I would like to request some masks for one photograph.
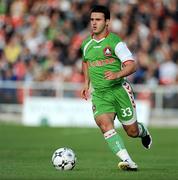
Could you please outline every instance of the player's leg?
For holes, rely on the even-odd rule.
[[[128,167],[131,170],[136,170],[137,168],[136,164],[133,162],[126,149],[124,145],[123,141],[121,137],[116,131],[114,128],[114,124],[115,113],[107,113],[95,117],[95,119],[96,123],[102,132],[106,141],[108,144],[108,145],[114,154],[116,154],[122,161],[123,162],[130,162],[128,163],[132,164],[132,168]]]
[[[110,91],[102,92],[96,92],[96,91],[92,93],[92,94],[93,113],[96,123],[101,130],[108,145],[113,152],[115,154],[124,162],[125,162],[129,161],[131,165],[132,164],[135,165],[131,159],[125,147],[122,139],[118,133],[116,131],[114,127],[114,121],[116,113],[115,107],[114,104],[115,99],[114,98],[113,93],[110,89]],[[132,166],[133,171],[134,170],[138,167],[133,166],[135,167]]]
[[[132,124],[128,125],[123,125],[124,128],[128,135],[128,136],[133,137],[140,137],[141,139],[141,141],[143,145],[146,149],[150,149],[152,143],[152,139],[150,134],[148,130],[142,123],[136,121]]]
[[[148,133],[148,132],[144,126],[140,123],[137,123],[136,112],[136,108],[132,91],[132,89],[128,83],[126,82],[119,88],[117,88],[113,90],[113,92],[115,96],[116,102],[117,102],[115,108],[116,106],[117,115],[118,119],[119,119],[128,135],[132,137],[141,137],[143,146],[145,147],[148,147],[151,142],[151,138],[149,142]],[[121,169],[128,170],[132,165],[128,162],[120,162],[118,165]],[[150,134],[149,137],[151,137]]]
[[[151,136],[149,133],[149,132],[143,124],[139,122],[137,122],[136,113],[136,108],[132,91],[132,89],[129,84],[130,83],[125,82],[122,86],[119,91],[115,92],[118,93],[116,97],[119,104],[119,105],[117,108],[117,115],[123,126],[125,130],[130,137],[140,137],[143,145],[145,148],[149,149],[151,145],[152,141]]]
[[[137,124],[138,124],[139,133],[138,137],[140,137],[143,145],[146,149],[150,149],[152,142],[152,138],[148,130],[142,123],[138,122]]]

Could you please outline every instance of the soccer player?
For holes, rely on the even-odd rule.
[[[125,170],[137,170],[138,166],[131,158],[127,151],[122,139],[120,135],[116,131],[114,125],[114,118],[117,116],[128,136],[133,137],[140,137],[143,145],[147,149],[149,149],[152,141],[150,134],[143,124],[137,122],[135,104],[132,89],[129,83],[127,82],[126,77],[136,71],[136,63],[132,54],[125,43],[115,34],[108,31],[108,28],[110,20],[110,13],[108,7],[97,5],[92,8],[90,15],[90,23],[93,34],[83,41],[81,48],[83,55],[83,60],[82,64],[85,80],[83,89],[81,91],[81,98],[88,99],[90,85],[90,81],[93,89],[92,96],[92,106],[94,118],[104,137],[110,148],[121,160],[118,165],[119,168]]]

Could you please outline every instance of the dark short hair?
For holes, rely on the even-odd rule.
[[[106,19],[110,19],[110,13],[109,9],[105,6],[101,5],[96,5],[92,7],[90,14],[94,12],[96,12],[103,13],[105,17],[105,21]]]

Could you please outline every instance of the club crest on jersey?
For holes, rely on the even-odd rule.
[[[112,55],[111,50],[111,48],[109,47],[105,47],[103,51],[104,51],[104,55],[107,56],[111,56]]]

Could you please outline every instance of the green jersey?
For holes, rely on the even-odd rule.
[[[117,84],[121,84],[122,81],[123,83],[123,78],[119,78],[114,80],[106,80],[103,74],[107,71],[117,72],[121,70],[123,61],[128,60],[125,57],[125,53],[127,57],[131,57],[132,54],[130,52],[121,49],[124,53],[121,57],[121,59],[118,57],[120,52],[119,47],[120,49],[121,40],[117,35],[113,33],[109,33],[106,37],[98,41],[92,38],[92,36],[88,37],[87,39],[83,41],[81,48],[83,53],[83,61],[87,62],[88,64],[89,77],[93,88],[96,90],[100,90],[108,88],[113,86]],[[128,58],[131,59],[133,58]]]

